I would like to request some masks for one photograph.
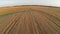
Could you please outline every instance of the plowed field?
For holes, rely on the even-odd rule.
[[[0,16],[0,34],[60,34],[60,15],[56,13],[54,11],[53,12],[51,12],[52,10],[51,11],[48,11],[48,10],[34,10],[35,9],[25,10],[25,11],[18,11],[16,13],[13,13],[13,14],[6,14],[6,15],[2,15]],[[54,12],[54,13],[53,12]]]

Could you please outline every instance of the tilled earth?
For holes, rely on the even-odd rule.
[[[2,25],[0,26],[1,28],[0,32],[1,34],[60,34],[60,19],[58,17],[55,16],[45,12],[43,11],[36,11],[36,10],[27,10],[27,11],[23,11],[18,13],[10,14],[9,15],[4,15],[4,16],[0,17],[0,22],[4,22],[4,23],[6,27],[3,28]],[[6,25],[7,22],[7,25]],[[1,24],[2,24],[2,23]]]

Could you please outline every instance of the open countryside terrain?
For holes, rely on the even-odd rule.
[[[38,6],[17,6],[15,7],[10,7],[4,8],[0,8],[0,34],[60,34],[60,8],[52,7]]]

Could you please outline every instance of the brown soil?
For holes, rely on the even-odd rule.
[[[50,9],[47,10],[47,9],[45,10],[45,8],[44,9],[41,8],[40,10],[39,9],[37,9],[37,7],[36,7],[33,9],[33,7],[32,8],[29,8],[29,10],[27,9],[25,11],[20,11],[21,12],[13,13],[13,14],[3,15],[3,16],[0,16],[0,22],[1,22],[1,25],[0,25],[1,28],[0,28],[0,32],[1,34],[60,34],[60,18],[59,17],[60,15],[56,13],[54,11],[52,12],[52,9],[50,10]],[[53,14],[53,12],[55,13]],[[55,9],[55,8],[54,9]],[[58,9],[57,9],[58,10]],[[50,12],[51,11],[51,12]]]

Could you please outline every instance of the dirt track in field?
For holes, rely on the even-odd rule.
[[[9,23],[5,28],[2,33],[5,34],[60,34],[60,19],[55,16],[50,14],[43,11],[30,10],[24,11],[19,13],[13,14],[10,18],[10,20],[8,17],[9,21],[7,20]]]

